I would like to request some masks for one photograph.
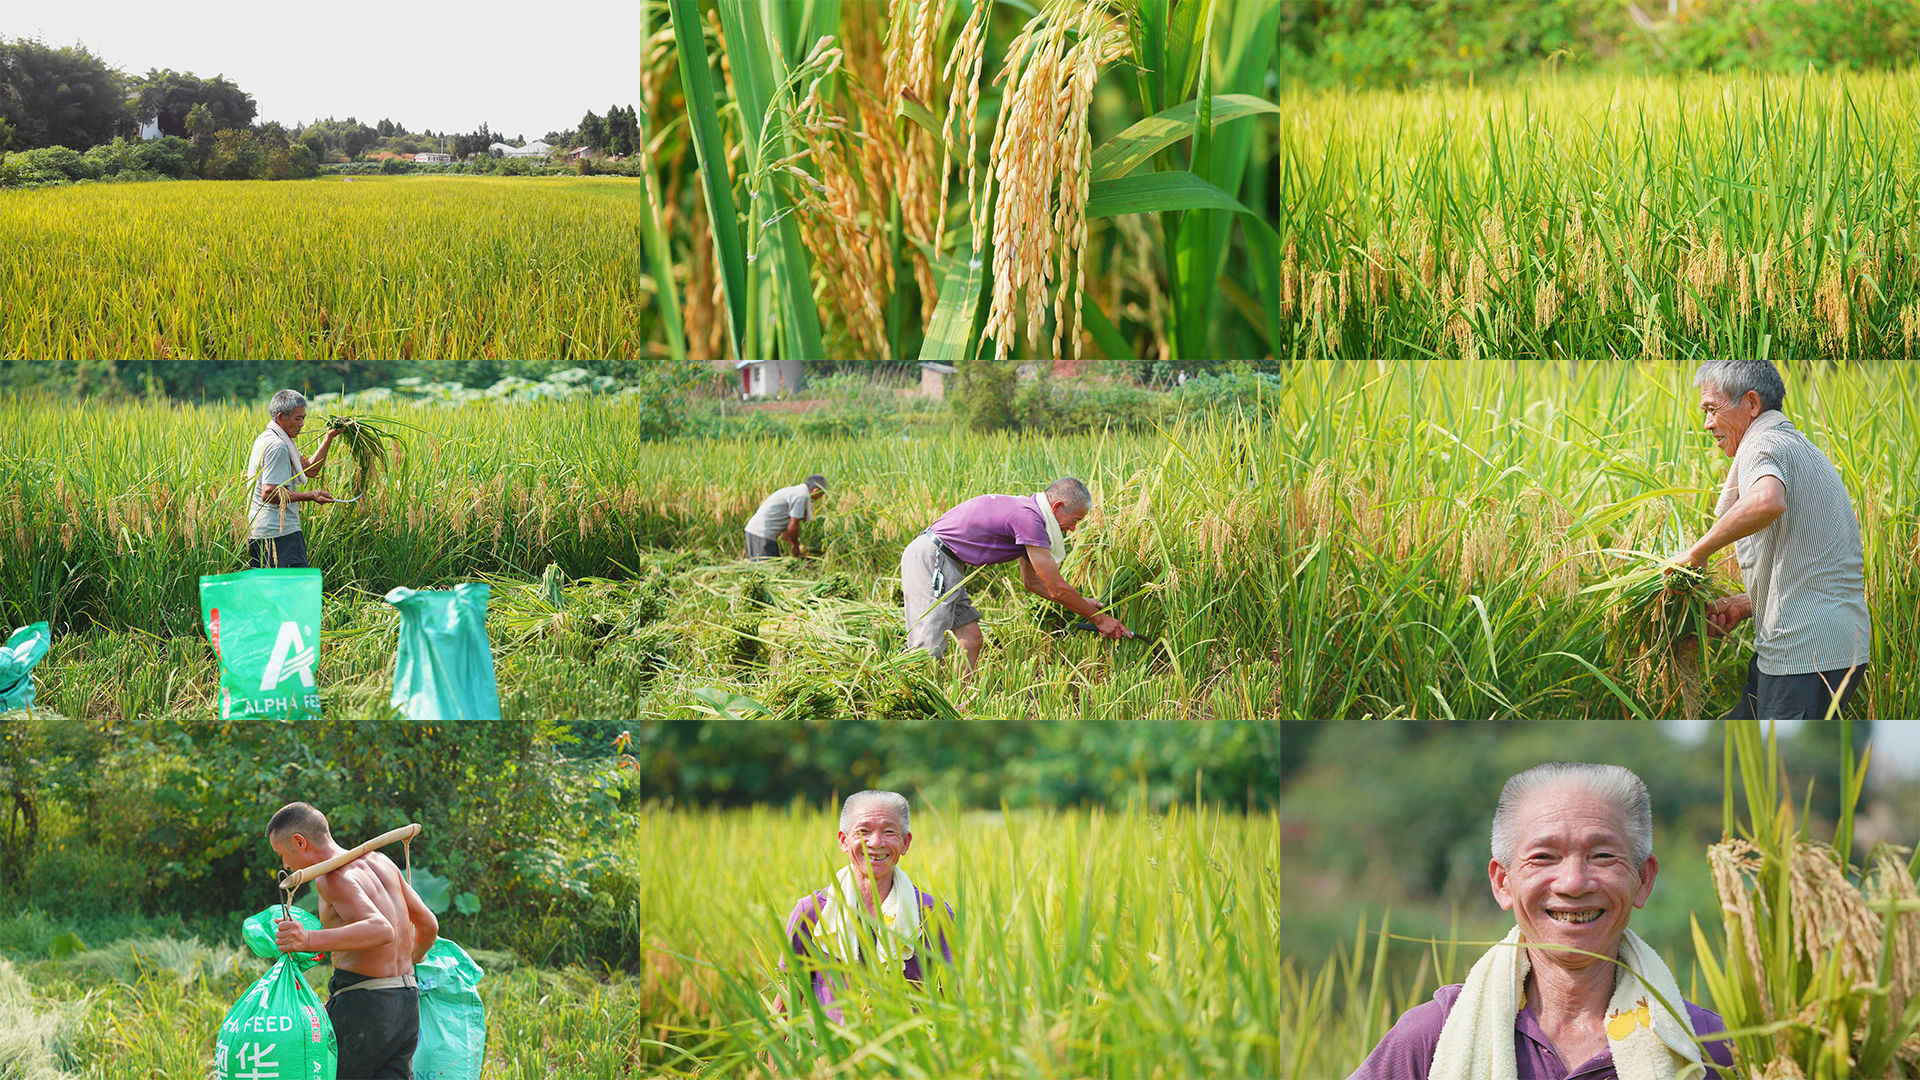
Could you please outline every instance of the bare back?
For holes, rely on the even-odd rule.
[[[386,944],[359,950],[333,950],[332,957],[334,968],[376,978],[409,974],[413,972],[416,935],[410,908],[420,903],[390,858],[374,851],[317,879],[321,925],[328,930],[378,916],[392,927],[394,937]]]

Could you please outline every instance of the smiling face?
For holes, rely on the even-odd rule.
[[[1746,430],[1764,410],[1758,393],[1750,390],[1737,400],[1729,399],[1714,384],[1706,383],[1699,387],[1704,425],[1726,456],[1733,457]]]
[[[307,410],[304,406],[276,416],[274,421],[279,424],[289,437],[296,437],[301,431],[307,418]]]
[[[863,801],[849,818],[844,829],[838,832],[838,842],[858,877],[870,881],[887,881],[910,846],[912,837],[892,812],[883,805]]]
[[[1569,946],[1614,957],[1632,909],[1645,906],[1657,872],[1657,860],[1651,857],[1638,866],[1633,864],[1625,816],[1618,808],[1579,785],[1545,787],[1529,797],[1516,814],[1518,839],[1511,868],[1491,861],[1490,876],[1494,896],[1502,908],[1513,911],[1523,938],[1529,942]],[[1543,950],[1533,954],[1541,961],[1575,969],[1606,961],[1573,953]]]

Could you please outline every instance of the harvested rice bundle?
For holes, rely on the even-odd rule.
[[[1628,572],[1580,591],[1584,593],[1613,593],[1617,607],[1610,626],[1609,641],[1615,663],[1623,663],[1634,673],[1636,684],[1643,693],[1657,693],[1667,707],[1678,697],[1686,716],[1701,715],[1705,704],[1703,649],[1709,626],[1705,609],[1718,592],[1706,571],[1674,564],[1671,560],[1645,552],[1617,552],[1641,563]]]
[[[398,434],[368,419],[349,416],[329,415],[326,419],[326,431],[337,432],[336,441],[346,447],[355,464],[353,490],[356,495],[365,493],[386,464],[390,453],[397,458],[404,441]]]

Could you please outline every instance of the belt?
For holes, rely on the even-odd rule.
[[[414,975],[409,975],[369,978],[330,992],[332,996],[354,991],[411,988],[417,989],[417,982]]]
[[[922,534],[930,539],[936,550],[962,569],[962,577],[964,582],[965,572],[971,567],[965,561],[960,559],[942,539],[929,527]],[[937,562],[930,579],[930,584],[937,603],[946,598],[948,591],[946,579],[946,566],[944,562]]]
[[[970,568],[970,564],[959,558],[943,540],[929,527],[922,532],[931,539],[935,548],[961,566]]]

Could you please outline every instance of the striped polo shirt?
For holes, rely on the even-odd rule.
[[[1786,509],[1773,523],[1734,544],[1751,605],[1756,629],[1755,656],[1760,672],[1775,676],[1806,674],[1865,665],[1870,654],[1871,626],[1864,590],[1863,549],[1858,520],[1835,465],[1778,411],[1770,410],[1758,417],[1743,435],[1715,513],[1723,516],[1761,477],[1775,476],[1785,488]]]

